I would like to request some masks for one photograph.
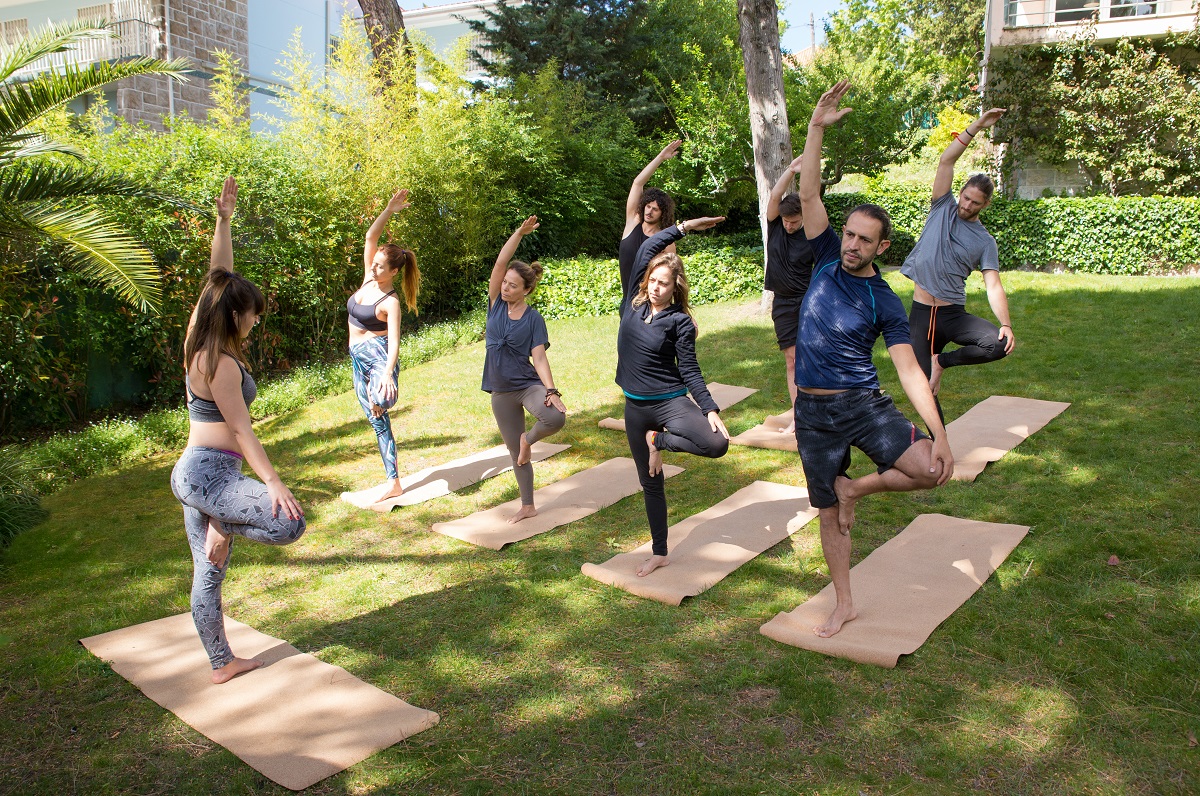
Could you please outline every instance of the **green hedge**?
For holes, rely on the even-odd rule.
[[[1002,269],[1058,269],[1075,272],[1120,275],[1141,275],[1182,270],[1200,264],[1200,198],[1156,197],[1099,197],[1020,200],[997,197],[980,218],[997,241]],[[928,211],[929,191],[919,186],[877,184],[862,193],[832,194],[825,196],[832,222],[839,227],[847,211],[861,202],[875,202],[889,211],[896,227],[891,248],[882,259],[887,264],[901,264],[919,235]]]
[[[545,318],[556,318],[617,313],[621,299],[618,260],[575,256],[576,258],[544,260],[545,273],[530,301]],[[763,286],[763,259],[761,246],[731,245],[722,238],[700,238],[704,243],[689,242],[690,253],[682,254],[688,278],[691,304],[703,304],[739,298],[757,294]],[[729,240],[743,240],[741,236]]]

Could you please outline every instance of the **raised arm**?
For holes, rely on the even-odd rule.
[[[725,217],[701,217],[680,222],[657,233],[642,244],[638,251],[636,259],[629,276],[628,284],[622,285],[624,299],[623,304],[630,299],[635,292],[651,260],[673,243],[689,232],[711,228],[725,219]]]
[[[626,223],[622,234],[622,238],[626,237],[639,222],[638,216],[640,199],[647,183],[663,162],[677,156],[682,140],[673,140],[653,159],[649,162],[635,178],[631,186],[626,205]]]
[[[371,279],[370,271],[372,262],[378,249],[378,241],[383,234],[392,216],[397,212],[410,206],[407,189],[401,189],[394,194],[378,217],[371,224],[366,234],[363,259],[364,267],[363,285]]]
[[[783,172],[772,188],[768,198],[765,215],[767,223],[773,221],[779,217],[779,204],[791,185],[794,177],[800,175],[803,155],[793,160]]]
[[[814,108],[809,124],[801,162],[802,166],[799,179],[799,194],[801,202],[806,238],[815,239],[829,227],[828,214],[821,198],[821,155],[825,128],[834,124],[853,109],[849,108],[839,109],[838,105],[850,88],[849,80],[841,80],[823,94]]]
[[[928,378],[920,366],[911,345],[906,343],[889,346],[888,351],[896,370],[905,393],[934,437],[930,467],[930,473],[937,473],[937,485],[944,485],[953,474],[953,457],[946,432],[939,415],[935,399],[931,390]]]
[[[231,176],[225,179],[220,195],[216,198],[217,217],[210,257],[210,268],[233,272],[233,259],[231,233],[231,218],[235,209],[238,187],[235,179]]]
[[[489,279],[488,294],[488,304],[489,308],[499,295],[502,281],[508,265],[515,254],[523,237],[538,229],[540,225],[536,216],[530,216],[518,226],[503,246],[498,255]]]
[[[933,184],[931,200],[936,200],[951,191],[956,162],[966,150],[968,144],[981,132],[992,127],[1007,110],[993,107],[968,125],[964,131],[957,133],[941,155]]]

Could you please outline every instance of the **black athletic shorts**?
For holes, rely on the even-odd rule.
[[[881,472],[888,470],[913,443],[929,437],[898,410],[890,397],[875,389],[860,388],[829,395],[813,395],[799,390],[795,404],[796,438],[809,493],[810,504],[817,508],[828,508],[837,504],[834,482],[838,475],[846,475],[850,462],[850,447],[857,447],[869,456]]]
[[[797,342],[800,309],[803,296],[782,295],[777,293],[773,297],[772,316],[778,345],[780,350],[795,346]]]

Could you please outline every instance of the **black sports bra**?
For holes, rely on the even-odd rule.
[[[383,332],[387,330],[388,325],[386,320],[380,320],[375,314],[376,306],[387,297],[394,294],[393,290],[382,296],[371,305],[361,304],[356,302],[357,291],[348,299],[347,306],[349,323],[357,328],[374,332]]]

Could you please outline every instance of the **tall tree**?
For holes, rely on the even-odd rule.
[[[44,28],[11,47],[0,49],[0,236],[12,243],[49,243],[57,248],[61,263],[94,279],[128,303],[147,309],[156,308],[161,296],[157,270],[150,252],[120,228],[95,200],[118,196],[148,198],[183,204],[115,174],[106,174],[84,163],[82,153],[39,132],[37,125],[41,119],[72,100],[95,91],[114,80],[157,74],[185,81],[186,60],[165,61],[141,57],[80,66],[69,61],[55,70],[42,71],[28,79],[17,79],[50,55],[69,52],[88,40],[114,36],[112,31],[85,21]]]
[[[388,62],[394,55],[398,44],[402,50],[407,49],[408,43],[405,25],[402,12],[396,0],[357,0],[363,13],[363,22],[375,59],[380,62]]]
[[[810,64],[787,72],[789,99],[797,107],[813,107],[824,91],[839,80],[849,79],[853,86],[847,101],[855,110],[825,134],[822,185],[836,184],[847,173],[877,174],[888,165],[905,162],[920,149],[928,134],[927,127],[934,117],[937,85],[935,58],[912,35],[907,0],[848,0],[826,26],[826,43]]]
[[[788,121],[779,36],[778,9],[775,0],[738,0],[739,36],[743,56],[754,157],[755,180],[757,189],[760,226],[764,243],[764,258],[766,246],[766,208],[771,188],[782,172],[793,159],[790,131]]]
[[[652,87],[643,78],[641,65],[648,59],[648,37],[643,25],[648,9],[647,0],[532,0],[512,5],[502,0],[495,10],[484,10],[485,20],[465,20],[472,31],[482,36],[485,43],[471,52],[491,77],[508,84],[519,76],[539,74],[547,65],[554,64],[559,78],[582,85],[589,102],[595,107],[610,102],[620,103],[633,120],[644,127],[661,119],[663,104],[655,99]]]

